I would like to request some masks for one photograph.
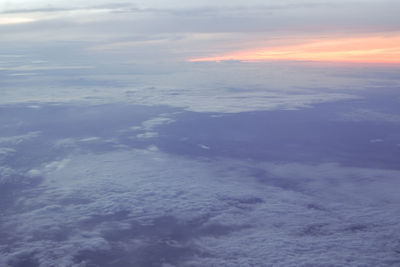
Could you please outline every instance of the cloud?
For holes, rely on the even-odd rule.
[[[226,11],[231,11],[238,12],[241,10],[251,11],[270,10],[284,10],[302,8],[332,7],[335,4],[327,3],[320,3],[308,1],[302,3],[284,2],[277,4],[266,4],[260,1],[249,1],[246,3],[236,3],[232,2],[226,3],[221,3],[217,6],[211,1],[199,3],[193,2],[189,2],[184,4],[179,7],[171,8],[172,5],[174,5],[174,1],[165,1],[165,3],[143,2],[138,5],[134,5],[129,2],[124,2],[118,3],[107,1],[102,1],[102,4],[94,4],[90,5],[78,3],[68,4],[70,3],[63,3],[63,5],[52,5],[51,7],[44,5],[37,4],[32,6],[31,8],[22,8],[18,5],[19,8],[4,8],[0,13],[4,14],[25,13],[45,13],[69,11],[84,10],[109,10],[115,12],[136,12],[159,13],[165,13],[175,15],[209,15],[217,12]]]
[[[98,141],[102,138],[98,137],[89,137],[85,138],[79,139],[80,142],[91,142]]]
[[[52,172],[61,170],[62,169],[67,165],[70,160],[70,159],[67,158],[62,160],[56,161],[54,161],[42,164],[43,165],[39,167],[41,168],[33,169],[30,170],[25,174],[29,177],[37,177],[45,175]]]
[[[17,24],[28,23],[36,21],[35,19],[26,17],[4,17],[0,18],[0,25]]]
[[[221,158],[191,158],[162,153],[162,140],[134,140],[144,144],[145,149],[133,149],[115,142],[115,152],[96,145],[97,152],[89,153],[85,143],[99,140],[89,134],[54,141],[56,150],[37,149],[45,158],[22,162],[20,167],[0,166],[1,199],[0,250],[0,265],[23,266],[125,265],[150,266],[258,266],[271,265],[294,266],[391,266],[399,261],[399,171],[342,166],[336,163],[312,164],[239,161]],[[0,79],[2,94],[0,105],[26,102],[32,106],[50,103],[78,102],[89,106],[107,103],[141,104],[157,108],[167,106],[217,116],[228,113],[268,110],[290,110],[307,108],[317,104],[357,99],[376,81],[396,87],[398,77],[396,67],[352,66],[347,68],[290,62],[246,63],[238,61],[215,63],[187,63],[185,59],[229,54],[233,51],[252,50],[261,47],[298,49],[303,40],[342,40],[350,37],[370,42],[370,36],[394,36],[399,31],[398,1],[283,1],[267,5],[264,0],[179,1],[175,0],[152,0],[115,4],[109,0],[96,0],[59,2],[14,0],[8,3],[7,9],[0,3],[4,23],[0,24],[1,45]],[[162,126],[174,122],[174,114],[165,114],[132,126],[123,133],[138,138],[156,138]],[[21,153],[13,147],[43,136],[39,131],[0,137],[0,157]],[[398,115],[374,110],[358,110],[342,116],[349,121],[384,121],[397,124]],[[203,139],[192,143],[196,149],[210,149]],[[137,114],[123,113],[126,118]],[[46,112],[44,108],[32,112]]]
[[[3,185],[10,182],[11,181],[13,181],[12,176],[16,174],[17,172],[15,170],[8,167],[2,166],[0,166],[0,185]]]
[[[130,7],[132,5],[128,4],[104,4],[106,5],[88,6],[68,6],[70,7],[64,6],[65,7],[59,6],[47,7],[25,8],[21,8],[19,5],[19,8],[11,9],[3,9],[0,13],[1,14],[16,14],[39,13],[43,14],[44,13],[59,13],[77,11],[109,11],[118,10],[122,8]]]
[[[373,139],[369,141],[371,142],[369,143],[381,143],[385,141],[382,139]]]
[[[165,117],[157,117],[143,122],[142,125],[141,129],[146,130],[152,130],[155,128],[164,124],[169,124],[174,122],[175,120],[171,118]]]
[[[87,69],[91,69],[95,67],[91,66],[62,66],[46,65],[42,66],[26,65],[21,65],[23,66],[9,67],[2,67],[1,66],[0,71],[23,71],[21,72],[30,71],[35,71],[54,70],[72,70]]]
[[[136,134],[136,138],[145,139],[158,137],[159,133],[154,130],[158,127],[165,124],[169,124],[174,122],[175,120],[171,118],[170,118],[166,116],[170,116],[168,114],[164,114],[164,115],[142,122],[140,126],[133,126],[129,128],[129,131],[142,131],[142,133],[140,133]]]
[[[302,41],[306,43],[288,46],[280,46],[261,48],[248,51],[237,51],[231,54],[189,59],[191,62],[214,61],[236,60],[247,61],[287,60],[310,61],[345,62],[351,62],[358,63],[362,62],[377,63],[400,63],[397,57],[398,52],[400,48],[399,44],[400,36],[386,37],[375,36],[373,37],[338,39],[327,39],[307,41],[306,39]]]
[[[160,150],[159,149],[156,145],[151,145],[147,147],[147,150],[152,152],[156,152]]]
[[[353,111],[339,114],[341,119],[358,122],[356,121],[370,121],[381,122],[396,123],[400,123],[400,115],[396,114],[392,114],[374,110],[370,109],[363,108],[361,109],[357,109]]]
[[[19,102],[60,102],[83,101],[88,104],[113,103],[127,103],[152,106],[160,106],[164,105],[182,108],[192,111],[201,112],[216,112],[229,113],[260,110],[281,110],[306,108],[319,103],[333,102],[359,98],[357,89],[366,88],[367,80],[352,80],[342,77],[333,77],[335,70],[326,70],[326,74],[321,75],[317,68],[301,64],[285,66],[277,63],[233,63],[197,63],[179,65],[175,71],[167,72],[163,70],[152,73],[138,73],[118,75],[119,70],[115,70],[115,74],[107,74],[106,70],[99,67],[95,69],[60,70],[56,72],[45,72],[39,78],[31,77],[10,82],[15,86],[8,85],[0,102],[4,104]],[[54,90],[48,83],[55,84],[59,76],[63,80],[63,76],[80,75],[94,77],[102,74],[104,70],[104,75],[110,75],[110,81],[123,82],[126,86],[115,86],[113,82],[100,86],[82,86],[79,82],[63,84],[62,89]],[[153,132],[150,125],[136,125],[131,129]],[[169,119],[163,118],[163,123]]]
[[[138,138],[142,138],[146,139],[149,138],[153,138],[158,137],[158,133],[156,132],[144,132],[146,133],[137,134],[136,137]]]
[[[15,153],[16,151],[15,149],[6,147],[0,147],[0,156],[3,156],[9,154]]]
[[[23,142],[28,141],[35,138],[39,137],[41,134],[41,132],[36,131],[34,132],[30,132],[26,134],[13,136],[7,137],[0,137],[0,144],[5,145],[17,145]]]
[[[54,146],[57,148],[68,147],[75,147],[77,145],[78,141],[77,139],[71,138],[62,138],[64,139],[59,139],[54,142]]]
[[[210,147],[202,144],[199,144],[198,146],[203,149],[208,150],[210,149]]]
[[[79,3],[75,2],[46,4],[46,1],[29,3],[22,1],[13,2],[2,11],[17,16],[28,15],[37,20],[36,22],[0,27],[0,34],[8,37],[0,44],[4,54],[19,55],[24,50],[24,58],[3,58],[7,63],[0,65],[1,84],[4,92],[0,104],[31,101],[36,102],[60,102],[83,101],[96,104],[122,102],[180,107],[199,112],[236,112],[258,110],[297,109],[315,104],[356,98],[353,90],[364,88],[377,78],[355,79],[351,77],[337,76],[337,69],[300,64],[295,68],[293,62],[262,64],[246,64],[238,62],[226,62],[219,64],[186,63],[186,59],[207,57],[211,55],[229,55],[236,51],[255,51],[259,48],[268,47],[274,51],[281,47],[304,51],[304,43],[311,46],[335,40],[369,44],[375,40],[394,40],[397,35],[398,17],[394,7],[398,4],[391,1],[370,1],[362,6],[344,1],[326,1],[322,3],[313,1],[285,1],[275,4],[267,4],[261,1],[207,2],[190,1],[184,4],[172,1],[156,2],[115,3],[108,1]],[[364,77],[367,70],[354,67],[356,75]],[[237,88],[240,92],[227,92],[227,88]],[[384,21],[376,13],[386,13]],[[396,77],[396,71],[392,70],[391,81]],[[381,70],[379,75],[385,76],[386,70]],[[341,14],[341,19],[337,20],[337,14]],[[47,61],[35,64],[38,60]]]
[[[22,72],[24,73],[12,73],[8,75],[13,77],[17,76],[29,76],[38,75],[38,73],[32,72],[24,72],[26,73]]]
[[[44,165],[43,169],[45,172],[49,172],[56,171],[60,170],[66,166],[70,160],[68,159],[64,159],[60,161],[55,161],[48,163]]]
[[[1,264],[25,260],[38,261],[43,265],[51,265],[54,261],[63,262],[67,265],[96,263],[98,255],[108,255],[102,260],[109,262],[116,260],[153,261],[158,264],[164,259],[166,263],[189,266],[209,266],[258,265],[273,264],[278,261],[286,266],[313,265],[344,265],[349,262],[355,265],[389,266],[397,257],[398,241],[395,234],[400,214],[397,207],[400,200],[397,192],[399,171],[345,167],[334,163],[317,165],[244,162],[221,159],[214,161],[191,160],[162,153],[153,146],[149,149],[112,152],[101,154],[74,154],[66,160],[51,162],[42,166],[44,178],[40,192],[21,195],[18,201],[27,208],[23,211],[8,215],[0,231],[13,232],[13,237],[2,252]],[[298,251],[301,247],[301,257]]]
[[[172,40],[161,45],[165,54],[172,53],[175,60],[177,55],[188,52],[189,58],[200,57],[209,53],[220,53],[221,44],[224,53],[230,52],[233,45],[238,50],[261,47],[260,45],[287,36],[292,41],[299,40],[299,33],[305,32],[307,36],[326,37],[327,33],[337,37],[338,32],[351,36],[369,33],[398,31],[398,17],[396,11],[397,1],[370,1],[361,7],[363,12],[357,12],[361,6],[354,2],[336,1],[317,2],[313,1],[284,1],[278,4],[269,4],[259,1],[240,1],[220,3],[192,1],[184,4],[175,1],[159,2],[143,2],[133,5],[129,2],[116,4],[109,1],[102,1],[100,5],[94,2],[88,3],[54,3],[49,7],[45,2],[29,4],[25,2],[18,4],[18,2],[2,12],[8,16],[25,16],[38,21],[21,25],[9,25],[0,29],[7,37],[6,43],[12,40],[19,42],[25,41],[31,43],[69,41],[79,42],[86,41],[85,47],[114,47],[118,49],[114,44],[128,43],[139,36],[146,39],[165,34]],[[208,34],[208,43],[196,42],[195,37],[190,44],[184,46],[173,37],[184,34],[192,38],[201,33]],[[220,42],[228,32],[234,38],[233,42],[226,39]],[[385,14],[385,20],[381,19],[376,10]],[[129,47],[124,56],[129,56],[132,51]],[[156,55],[150,59],[155,61],[160,55]],[[146,43],[141,44],[146,52]],[[337,20],[337,14],[341,14],[341,19]]]
[[[139,104],[140,103],[150,105],[167,105],[181,107],[191,111],[200,112],[209,112],[232,113],[260,110],[292,110],[296,109],[307,108],[317,103],[332,102],[358,98],[357,96],[341,93],[319,93],[315,92],[314,94],[304,93],[293,94],[289,92],[269,90],[253,92],[238,92],[230,93],[223,90],[215,90],[215,88],[206,88],[200,92],[193,90],[182,89],[182,94],[169,93],[168,89],[157,90],[157,94],[148,94],[145,90],[137,92],[132,100]],[[176,88],[170,91],[177,92]]]

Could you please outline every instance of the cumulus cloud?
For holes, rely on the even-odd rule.
[[[355,265],[390,266],[397,256],[398,241],[394,233],[398,231],[399,208],[398,181],[399,171],[345,167],[334,163],[317,165],[238,162],[221,158],[215,162],[191,160],[165,154],[152,147],[148,149],[113,152],[102,154],[76,154],[67,161],[58,161],[43,165],[44,180],[40,192],[33,197],[21,196],[19,202],[27,206],[24,212],[7,216],[6,222],[1,229],[13,232],[20,242],[10,241],[0,260],[2,264],[24,260],[23,253],[32,261],[38,261],[44,266],[59,260],[67,265],[97,263],[97,255],[106,255],[105,262],[116,260],[114,252],[119,250],[118,259],[122,262],[126,261],[159,264],[163,263],[190,266],[272,265],[278,262],[286,266],[302,266],[345,265],[350,262]],[[138,252],[153,253],[156,249],[159,253],[150,258]],[[174,257],[163,256],[163,250],[166,254],[174,252]],[[138,254],[134,257],[128,257],[132,251]]]
[[[26,173],[27,176],[32,178],[37,177],[39,177],[48,173],[60,170],[66,166],[66,164],[71,160],[67,159],[63,159],[63,160],[49,162],[42,165],[40,168],[32,169],[27,172]]]

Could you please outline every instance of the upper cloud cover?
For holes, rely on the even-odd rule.
[[[218,112],[235,112],[255,110],[288,109],[307,107],[311,104],[357,98],[352,90],[366,88],[383,77],[370,77],[361,79],[336,75],[337,66],[313,65],[307,61],[342,61],[378,63],[398,61],[399,18],[396,11],[399,3],[395,1],[283,1],[276,3],[261,1],[221,1],[217,4],[211,1],[188,1],[184,3],[173,1],[130,1],[115,3],[111,1],[25,1],[2,2],[0,9],[3,19],[0,29],[2,55],[0,62],[0,72],[2,92],[1,103],[30,102],[55,102],[84,101],[97,103],[125,101],[149,105],[167,105],[183,107],[195,111]],[[258,65],[239,61],[266,60],[284,60]],[[229,60],[221,64],[190,62],[195,61],[214,60]],[[353,66],[360,77],[365,73],[365,67]],[[393,86],[398,86],[398,79],[388,78]],[[373,72],[383,72],[375,64]],[[397,71],[397,67],[391,64],[392,71]]]

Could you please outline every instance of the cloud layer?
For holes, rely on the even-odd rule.
[[[281,264],[285,266],[367,265],[392,266],[398,259],[399,241],[397,237],[399,216],[398,171],[390,171],[345,167],[335,164],[310,165],[300,164],[251,164],[226,160],[211,162],[192,161],[150,150],[135,150],[100,154],[70,155],[67,160],[45,164],[40,172],[45,179],[39,188],[28,189],[25,194],[36,198],[21,196],[18,202],[25,211],[8,216],[1,229],[14,234],[8,238],[8,253],[1,258],[3,264],[12,262],[17,263],[28,259],[43,266],[59,263],[69,266],[78,266],[93,263],[102,265],[96,257],[107,254],[106,262],[115,260],[135,262],[133,258],[127,259],[130,250],[144,253],[136,255],[136,261],[149,263],[152,258],[147,258],[145,251],[157,254],[155,245],[176,255],[163,263],[190,266],[240,266]],[[154,265],[162,264],[162,255],[153,254]],[[254,169],[265,172],[264,176],[254,176]],[[121,254],[117,260],[112,252],[117,249]]]

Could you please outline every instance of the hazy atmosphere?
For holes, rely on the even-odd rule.
[[[0,0],[0,267],[83,267],[280,266],[284,267],[367,266],[400,266],[400,1],[390,0],[263,1],[253,0],[188,1],[34,0]]]

